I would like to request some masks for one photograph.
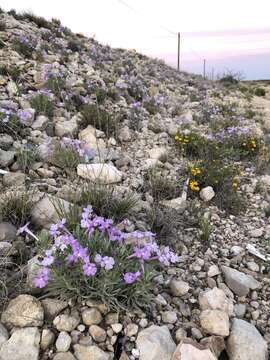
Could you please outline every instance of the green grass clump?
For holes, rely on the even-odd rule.
[[[65,170],[75,170],[79,164],[83,162],[83,158],[80,156],[76,150],[70,146],[66,146],[56,145],[54,149],[50,159],[50,162],[55,165]]]
[[[29,147],[21,147],[17,152],[17,162],[20,167],[23,171],[24,172],[26,172],[30,170],[35,162],[40,161],[40,157],[38,153],[37,148],[33,146]]]
[[[175,198],[179,196],[181,192],[180,187],[176,180],[169,179],[166,175],[157,169],[153,168],[148,171],[145,176],[144,183],[144,191],[149,192],[155,201],[158,202],[162,200],[167,200]]]
[[[34,96],[33,96],[30,100],[31,107],[35,109],[37,115],[44,115],[48,117],[48,118],[52,118],[53,116],[54,109],[54,105],[52,101],[47,95],[43,94],[38,94]]]
[[[264,97],[266,94],[266,92],[264,88],[258,87],[254,90],[254,94],[257,96]]]
[[[1,195],[0,204],[0,220],[4,222],[9,222],[13,224],[13,225],[17,227],[21,226],[30,221],[31,216],[31,212],[34,204],[33,197],[33,192],[24,190],[21,191],[19,190],[17,191],[9,191]]]

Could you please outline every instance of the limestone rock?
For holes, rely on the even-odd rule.
[[[208,186],[204,188],[200,191],[200,197],[203,201],[207,202],[213,199],[215,195],[215,193],[212,187],[210,186]]]
[[[71,352],[59,352],[61,353],[57,353],[53,358],[53,360],[76,360],[74,356],[73,356]]]
[[[32,210],[31,214],[33,223],[40,226],[45,227],[49,227],[52,223],[56,223],[60,220],[56,210],[54,204],[57,206],[62,206],[67,210],[69,209],[70,205],[70,203],[64,200],[54,197],[45,196],[37,203],[35,205]]]
[[[16,227],[10,223],[6,222],[1,222],[0,225],[0,241],[11,242],[16,239],[16,235],[17,231]]]
[[[42,305],[44,309],[45,319],[49,320],[53,320],[60,312],[68,306],[68,303],[65,301],[60,300],[56,299],[47,298],[42,300],[41,301]]]
[[[86,346],[78,344],[77,344],[75,345],[74,346],[74,352],[76,359],[81,360],[108,360],[110,359],[110,355],[99,348],[100,347],[94,346]]]
[[[89,332],[93,339],[97,342],[104,342],[106,339],[106,331],[104,329],[97,325],[91,325],[89,328]]]
[[[17,327],[38,326],[43,326],[44,312],[40,302],[32,296],[28,295],[20,295],[9,302],[7,309],[2,313],[1,321],[9,327]]]
[[[89,326],[92,325],[96,325],[102,322],[102,316],[99,310],[95,308],[90,308],[88,309],[83,310],[82,315],[82,319],[84,324]]]
[[[122,178],[122,173],[115,167],[112,165],[106,164],[99,163],[101,164],[95,163],[97,164],[79,164],[77,168],[77,175],[85,179],[86,179],[103,184],[111,184],[121,182]]]
[[[79,139],[84,143],[83,147],[87,150],[98,150],[105,149],[105,142],[101,139],[97,138],[102,134],[100,134],[101,132],[93,127],[94,126],[89,125],[79,133]]]
[[[24,184],[25,182],[26,177],[25,174],[21,173],[17,173],[11,172],[13,173],[8,173],[3,176],[3,184],[6,186],[19,186]]]
[[[12,164],[14,160],[15,154],[15,152],[13,151],[9,151],[1,150],[0,148],[0,166],[2,167],[6,167]]]
[[[221,310],[225,311],[230,317],[233,313],[233,301],[227,297],[223,290],[219,289],[215,287],[215,288],[206,291],[199,294],[199,303],[202,311],[203,310]]]
[[[0,349],[2,345],[5,341],[7,341],[9,337],[9,334],[7,330],[4,326],[4,325],[0,323]]]
[[[54,343],[55,337],[54,333],[49,329],[43,329],[42,331],[40,345],[41,349],[44,350],[48,348]]]
[[[172,339],[169,331],[166,326],[161,326],[152,325],[146,329],[142,330],[139,334],[136,341],[136,345],[140,352],[140,360],[170,360],[175,350],[176,346]]]
[[[229,317],[227,313],[223,311],[219,310],[205,310],[201,313],[200,318],[201,326],[206,333],[215,335],[219,335],[225,337],[229,335]]]
[[[225,281],[228,286],[233,292],[239,296],[243,296],[247,295],[250,289],[254,290],[258,288],[261,284],[251,276],[243,273],[231,268],[226,266],[222,266],[222,271],[225,277]]]
[[[15,330],[9,340],[4,343],[0,349],[0,360],[39,360],[39,347],[40,335],[38,329],[35,327],[26,327],[26,328]]]
[[[162,162],[166,161],[168,154],[166,149],[162,147],[156,147],[149,150],[149,155],[151,159],[154,159]]]
[[[62,315],[58,315],[53,321],[54,326],[55,326],[58,331],[63,331],[70,332],[76,328],[79,325],[80,321],[78,318],[70,315],[64,314],[60,314]]]
[[[188,283],[181,280],[173,279],[170,283],[170,289],[172,293],[173,296],[179,296],[179,297],[184,295],[187,294],[190,288],[189,284]]]
[[[74,136],[76,133],[78,129],[78,125],[76,120],[77,119],[73,118],[70,120],[66,120],[57,122],[55,126],[55,132],[56,136],[62,137],[67,136]]]
[[[183,340],[177,347],[176,350],[173,355],[172,360],[217,360],[217,359],[213,354],[210,349],[208,349],[201,345],[192,341],[187,341]]]
[[[57,351],[62,352],[67,352],[69,350],[71,342],[71,338],[67,332],[63,331],[62,330],[59,334],[55,344]]]
[[[162,205],[169,208],[176,210],[183,213],[186,208],[187,204],[186,200],[181,197],[180,197],[169,200],[165,200],[161,202]]]
[[[231,360],[267,360],[268,358],[267,344],[255,326],[243,320],[237,319],[233,319],[232,325],[231,332],[227,342],[227,351]]]

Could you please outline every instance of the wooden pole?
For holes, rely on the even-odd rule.
[[[178,50],[177,65],[177,70],[180,71],[180,33],[178,33]]]

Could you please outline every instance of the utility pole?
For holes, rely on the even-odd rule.
[[[206,76],[206,71],[205,73],[206,69],[206,61],[207,60],[203,59],[203,77],[205,80]]]
[[[180,33],[178,33],[178,50],[177,65],[177,70],[180,71]]]

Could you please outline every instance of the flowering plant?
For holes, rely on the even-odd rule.
[[[155,235],[150,232],[142,232],[138,231],[128,232],[124,231],[129,222],[125,220],[116,227],[111,220],[94,214],[91,205],[82,210],[80,224],[70,226],[65,218],[50,227],[50,236],[52,240],[49,248],[44,249],[39,271],[35,280],[35,285],[40,288],[46,288],[50,292],[58,296],[88,298],[102,301],[112,308],[134,306],[132,305],[147,306],[146,297],[150,297],[153,286],[152,279],[159,267],[173,264],[178,261],[178,256],[167,247],[160,248],[155,241]],[[28,228],[22,227],[23,231],[31,232]]]

